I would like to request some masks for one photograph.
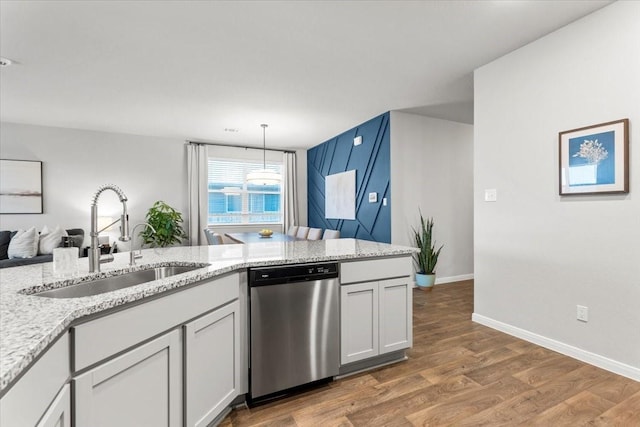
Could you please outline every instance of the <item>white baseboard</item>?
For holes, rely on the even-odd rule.
[[[438,278],[437,276],[436,279],[435,283],[436,285],[449,283],[467,280],[471,280],[475,278],[473,273],[469,274],[468,274],[453,276]]]
[[[626,377],[636,381],[640,381],[640,369],[605,357],[546,337],[493,319],[473,312],[472,319],[475,322],[541,346],[592,365]]]

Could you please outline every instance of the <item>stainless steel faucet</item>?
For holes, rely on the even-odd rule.
[[[138,226],[145,225],[153,230],[154,233],[156,233],[156,229],[152,226],[149,224],[145,222],[146,223],[140,223],[134,226],[132,233],[131,240],[130,257],[130,261],[129,265],[131,266],[135,266],[135,260],[138,259],[142,258],[142,244],[140,248],[136,253],[134,249],[134,245],[135,231]]]
[[[122,214],[120,220],[121,224],[120,228],[121,234],[118,240],[126,242],[130,240],[129,231],[128,215],[126,206],[127,198],[121,189],[114,185],[109,184],[99,187],[93,197],[91,207],[91,230],[90,234],[91,240],[91,244],[88,256],[89,258],[89,272],[100,272],[100,263],[113,261],[113,255],[102,257],[100,251],[98,237],[100,232],[119,221],[117,220],[101,230],[97,230],[98,216],[98,211],[97,204],[99,196],[106,190],[112,190],[117,194],[123,207]]]

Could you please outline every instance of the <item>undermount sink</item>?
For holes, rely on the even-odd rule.
[[[96,295],[113,291],[160,279],[192,271],[204,267],[203,265],[192,265],[190,266],[166,266],[131,272],[109,277],[45,291],[33,294],[36,296],[54,298],[75,298]]]

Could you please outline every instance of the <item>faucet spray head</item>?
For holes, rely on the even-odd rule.
[[[121,235],[118,240],[125,242],[130,241],[131,237],[129,233],[129,225],[128,214],[124,213],[121,217],[121,225],[120,227]]]

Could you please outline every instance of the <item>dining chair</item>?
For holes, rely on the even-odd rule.
[[[309,227],[303,226],[299,226],[295,237],[299,239],[306,239],[309,231]]]
[[[217,233],[215,233],[208,229],[204,229],[204,233],[206,237],[209,246],[210,245],[218,245],[223,244],[223,240],[221,235]]]
[[[320,240],[322,237],[322,229],[318,228],[310,228],[308,232],[307,239],[308,240]]]
[[[295,225],[291,225],[293,226],[290,226],[287,232],[287,235],[295,237],[297,233],[299,227]]]
[[[338,230],[326,229],[324,232],[322,239],[324,240],[331,239],[336,239],[340,238],[340,231]]]

